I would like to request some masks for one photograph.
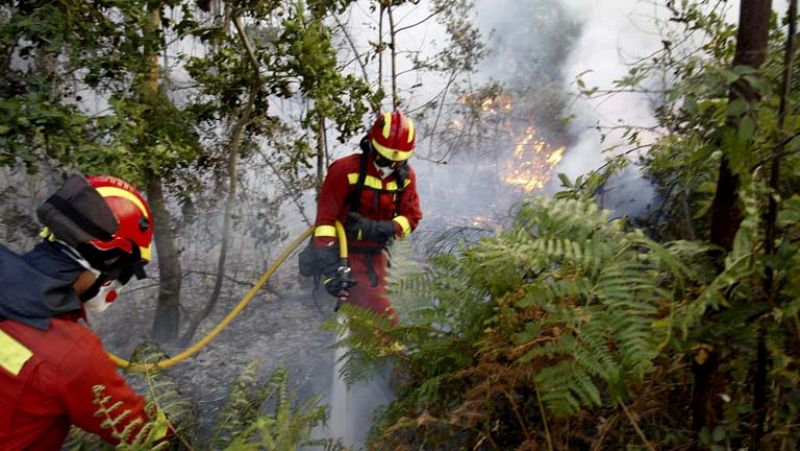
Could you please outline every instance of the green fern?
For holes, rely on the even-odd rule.
[[[130,410],[122,409],[124,404],[120,402],[112,403],[112,398],[105,394],[105,387],[101,385],[93,387],[94,396],[93,403],[99,407],[95,415],[102,419],[101,428],[112,429],[112,436],[121,442],[115,449],[132,451],[141,450],[159,450],[168,448],[169,443],[162,440],[166,433],[169,425],[165,416],[159,413],[153,404],[149,404],[147,409],[151,419],[147,423],[138,418],[130,421],[123,427],[120,423],[128,418],[131,414]],[[132,437],[133,431],[137,431],[136,435]]]
[[[254,384],[252,369],[248,367],[239,378],[218,426],[213,449],[222,446],[229,450],[255,449],[294,450],[302,446],[318,446],[322,445],[331,450],[341,449],[335,441],[323,439],[313,441],[309,440],[311,429],[316,425],[327,421],[327,407],[319,405],[317,399],[313,397],[302,401],[297,400],[289,387],[288,373],[282,368],[276,369],[264,384]],[[232,410],[241,406],[245,411],[237,413]]]
[[[693,284],[699,276],[682,262],[681,254],[651,241],[636,231],[627,231],[622,221],[610,221],[610,214],[590,202],[568,199],[548,202],[536,200],[522,204],[516,212],[514,227],[453,254],[434,258],[425,273],[412,274],[392,282],[393,292],[410,308],[403,322],[396,328],[367,313],[347,309],[348,320],[341,328],[360,331],[339,344],[351,347],[344,366],[347,377],[362,377],[369,373],[357,371],[385,357],[381,352],[381,339],[398,340],[407,352],[399,356],[417,384],[408,384],[382,418],[385,430],[397,431],[397,425],[412,412],[428,412],[440,418],[460,411],[458,418],[478,418],[465,412],[496,407],[496,396],[506,397],[507,390],[537,392],[546,410],[556,417],[566,417],[609,403],[618,403],[628,398],[655,368],[654,361],[669,340],[671,323],[662,324],[676,306],[676,286]],[[495,377],[501,370],[512,385],[507,386]],[[491,434],[492,426],[487,423],[482,434]],[[491,416],[484,411],[477,417]]]

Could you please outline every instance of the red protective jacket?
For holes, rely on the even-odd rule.
[[[409,235],[423,218],[416,187],[416,175],[411,167],[404,182],[405,188],[399,191],[397,178],[393,175],[382,180],[372,160],[372,155],[368,153],[364,185],[361,191],[358,212],[366,218],[376,220],[392,220],[395,226],[395,237],[401,239]],[[358,180],[361,164],[361,155],[357,153],[332,162],[323,184],[318,204],[315,226],[315,243],[318,248],[329,245],[336,240],[335,221],[339,220],[342,224],[346,224],[350,207],[348,200]],[[392,315],[394,311],[385,295],[386,257],[381,251],[382,243],[362,240],[349,240],[351,274],[358,284],[351,289],[349,301],[359,306]],[[362,252],[369,249],[376,251],[370,255]]]
[[[75,321],[56,317],[45,331],[13,320],[0,321],[0,450],[57,450],[61,448],[71,424],[102,437],[106,442],[117,443],[111,429],[100,427],[105,418],[94,415],[98,411],[93,386],[104,385],[104,395],[112,398],[106,403],[109,407],[119,400],[130,413],[117,427],[119,431],[136,418],[146,419],[144,399],[133,392],[116,370],[115,366],[106,353],[98,337],[88,329]]]

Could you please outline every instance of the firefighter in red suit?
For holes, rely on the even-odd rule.
[[[415,148],[414,123],[400,111],[380,115],[360,144],[362,152],[336,160],[330,165],[320,194],[315,225],[315,243],[323,261],[329,262],[328,269],[324,271],[323,282],[327,291],[338,298],[347,293],[347,302],[390,316],[393,323],[397,324],[397,316],[386,295],[386,281],[387,257],[384,251],[393,239],[403,239],[416,228],[422,217],[416,186],[415,174],[408,161]],[[343,223],[347,232],[350,274],[355,285],[344,275],[338,259],[335,224],[337,220]]]
[[[133,422],[140,423],[148,420],[144,399],[133,391],[118,373],[97,336],[78,321],[85,318],[85,311],[102,311],[116,299],[117,293],[133,276],[144,277],[143,266],[149,259],[152,236],[152,217],[147,203],[133,186],[123,181],[109,176],[85,177],[74,175],[37,210],[37,216],[46,227],[43,233],[44,240],[27,253],[19,256],[0,244],[0,450],[59,450],[72,424],[113,444],[120,443],[120,435],[101,424],[107,419],[97,415],[96,395],[92,387],[103,386],[102,396],[108,396],[107,408],[120,401],[123,405],[114,413],[130,412],[114,427],[118,433]],[[168,424],[159,412],[160,426],[153,429],[157,436],[168,434]],[[133,425],[126,441],[131,442],[137,435],[141,426]]]

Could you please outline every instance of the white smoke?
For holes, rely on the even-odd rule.
[[[642,2],[638,0],[562,0],[565,7],[574,15],[582,18],[582,33],[572,53],[568,56],[563,72],[567,90],[574,91],[576,77],[580,76],[587,86],[596,86],[607,89],[613,86],[614,81],[623,77],[628,71],[627,64],[635,58],[654,52],[661,46],[661,39],[652,23],[647,21],[641,11]],[[604,161],[601,151],[600,132],[592,127],[597,124],[611,126],[621,123],[634,124],[646,127],[655,125],[649,98],[638,94],[622,93],[596,100],[579,99],[574,106],[576,117],[572,129],[578,142],[569,151],[558,169],[572,178],[599,167]],[[606,146],[619,144],[617,136],[612,135],[607,138]]]
[[[651,54],[662,46],[661,29],[669,15],[661,2],[634,0],[559,0],[562,6],[582,22],[582,34],[564,66],[563,73],[566,90],[575,92],[576,78],[580,75],[587,87],[596,86],[601,89],[611,89],[616,81],[627,74],[630,63]],[[660,100],[643,94],[621,93],[595,99],[578,99],[572,111],[576,116],[571,129],[576,139],[557,169],[572,179],[602,166],[607,159],[601,150],[616,147],[612,153],[630,150],[619,133],[605,128],[605,140],[601,143],[601,132],[594,126],[611,127],[626,124],[651,128],[657,124],[653,114],[653,108]],[[633,167],[609,183],[614,205],[606,205],[633,214],[641,213],[653,195],[652,187],[640,177],[637,168]],[[726,20],[734,24],[738,22],[739,1],[730,1],[723,5]],[[772,7],[780,17],[786,14],[788,1],[775,0]],[[657,129],[651,133],[643,132],[639,134],[643,145],[652,142],[658,133]],[[661,87],[656,80],[651,80],[651,86],[657,89]]]

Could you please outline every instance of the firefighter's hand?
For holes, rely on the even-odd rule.
[[[327,292],[333,296],[338,298],[347,297],[349,289],[356,285],[356,281],[350,277],[350,268],[346,266],[341,265],[336,268],[325,273],[322,279],[323,284]]]
[[[380,243],[385,244],[395,236],[395,226],[393,221],[387,220],[380,220],[382,221],[368,219],[359,214],[354,212],[350,212],[348,220],[345,227],[352,238],[359,240],[376,241]]]

